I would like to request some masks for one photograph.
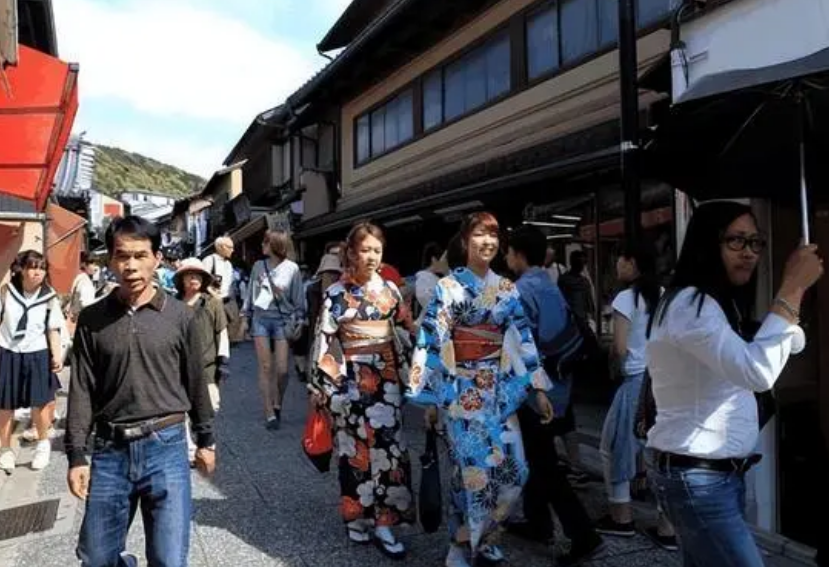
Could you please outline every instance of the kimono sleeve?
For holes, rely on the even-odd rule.
[[[418,333],[409,376],[409,381],[406,395],[415,403],[425,405],[444,405],[453,398],[455,371],[454,348],[451,340],[452,332],[452,301],[449,287],[451,278],[446,278],[438,283],[433,296],[425,311]]]
[[[516,376],[528,376],[530,386],[536,390],[549,391],[552,387],[552,383],[541,363],[539,354],[533,336],[530,321],[526,315],[517,287],[512,287],[505,299],[507,303],[507,315],[505,322],[504,350]]]
[[[333,395],[338,389],[346,373],[344,356],[339,338],[339,332],[338,311],[342,310],[342,295],[344,291],[341,286],[335,285],[325,292],[323,302],[317,323],[312,351],[312,386],[329,396]]]

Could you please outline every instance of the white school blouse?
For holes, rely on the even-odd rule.
[[[755,451],[759,433],[757,406],[754,393],[771,389],[781,373],[790,355],[801,352],[805,346],[805,335],[800,327],[773,313],[767,314],[753,341],[747,342],[731,328],[724,312],[715,300],[707,295],[698,316],[698,299],[694,299],[696,288],[687,288],[677,294],[666,311],[664,321],[655,320],[647,347],[648,367],[657,408],[656,422],[648,434],[648,446],[665,452],[713,459],[746,457]]]
[[[0,348],[19,353],[39,352],[48,348],[46,332],[48,309],[48,329],[60,331],[65,326],[65,322],[58,297],[51,289],[41,294],[42,287],[32,294],[18,291],[13,285],[7,285],[5,290],[0,296],[0,303],[2,311],[2,323],[0,323]],[[27,323],[25,334],[20,338],[15,338],[15,332],[25,309],[24,305],[28,307]]]

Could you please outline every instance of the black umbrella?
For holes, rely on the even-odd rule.
[[[829,180],[829,168],[824,157],[829,149],[829,48],[800,59],[763,68],[737,70],[711,75],[700,80],[675,101],[668,118],[656,129],[654,139],[647,145],[646,159],[653,173],[697,199],[757,197],[770,198],[780,202],[799,200],[802,210],[804,237],[808,243],[808,187],[826,187]],[[825,194],[811,194],[812,198],[823,198]]]

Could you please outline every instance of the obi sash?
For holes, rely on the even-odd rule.
[[[353,321],[340,324],[340,338],[344,354],[351,355],[374,353],[382,350],[393,342],[393,329],[391,321],[387,319],[375,321]]]
[[[499,327],[495,325],[482,324],[469,327],[455,327],[453,333],[453,340],[456,362],[467,362],[500,357],[504,336]]]

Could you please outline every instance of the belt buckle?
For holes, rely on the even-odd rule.
[[[139,438],[143,436],[143,426],[131,426],[123,429],[122,437],[126,441],[131,441],[135,439]]]

